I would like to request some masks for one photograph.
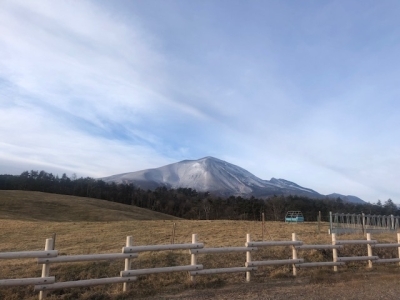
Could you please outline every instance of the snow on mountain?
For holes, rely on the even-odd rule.
[[[252,187],[264,187],[263,181],[242,168],[212,157],[206,157],[198,160],[186,160],[158,168],[123,174],[103,178],[105,182],[128,183],[132,183],[143,188],[153,188],[159,186],[165,186],[171,188],[190,188],[202,191],[218,192],[222,194],[239,195],[244,195],[252,193]]]
[[[270,182],[278,185],[283,188],[291,188],[300,190],[311,193],[315,193],[318,194],[317,192],[311,189],[305,188],[298,185],[292,182],[282,179],[278,179],[272,178],[270,181]]]
[[[297,195],[306,196],[312,198],[323,198],[324,196],[311,189],[300,186],[292,182],[282,179],[263,180],[259,178],[242,168],[211,156],[196,160],[186,160],[157,168],[115,175],[108,177],[102,178],[105,182],[126,183],[131,183],[143,189],[154,189],[158,187],[164,186],[168,188],[191,188],[201,192],[209,192],[217,195],[226,196],[237,196],[248,197],[253,196],[262,198],[274,195]]]

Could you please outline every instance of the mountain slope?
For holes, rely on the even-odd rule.
[[[153,189],[157,187],[164,186],[170,188],[191,188],[203,192],[208,191],[214,194],[225,196],[230,196],[230,195],[247,197],[251,196],[266,197],[273,195],[300,195],[315,198],[322,198],[323,196],[315,191],[307,188],[302,187],[292,182],[282,179],[262,180],[244,169],[240,167],[212,157],[207,157],[197,160],[186,160],[168,165],[158,168],[116,175],[101,179],[107,182],[126,183],[131,183],[143,189]]]
[[[337,193],[333,193],[326,196],[329,198],[335,199],[339,198],[346,202],[356,203],[360,203],[361,204],[366,202],[356,196],[348,195],[342,195]]]

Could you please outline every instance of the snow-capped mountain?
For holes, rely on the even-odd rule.
[[[237,196],[248,197],[253,196],[262,198],[274,195],[297,195],[306,196],[312,198],[324,198],[324,196],[311,189],[300,186],[292,182],[282,179],[263,180],[259,178],[242,168],[219,159],[212,157],[207,157],[197,160],[186,160],[161,167],[134,172],[115,175],[101,179],[107,182],[124,183],[131,183],[143,189],[154,189],[158,187],[164,186],[168,188],[191,188],[203,192],[208,191],[214,194],[224,196],[228,196],[232,195]],[[348,201],[353,202],[349,196]]]

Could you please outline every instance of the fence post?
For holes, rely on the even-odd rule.
[[[191,265],[196,265],[197,263],[197,259],[196,254],[191,254]],[[197,243],[197,234],[192,234],[192,242],[193,244]],[[195,276],[191,275],[190,278],[191,282],[194,282],[195,280]]]
[[[56,233],[53,233],[52,237],[53,241],[52,248],[51,250],[55,250],[56,238]]]
[[[247,263],[246,265],[251,262],[251,251],[247,251],[246,254],[246,263]],[[251,272],[246,272],[246,282],[250,282],[251,278]],[[251,238],[250,234],[246,234],[246,243],[250,243],[251,242]]]
[[[394,225],[394,216],[395,215],[391,214],[391,228],[389,229],[394,230],[395,226]]]
[[[337,249],[335,248],[333,249],[332,250],[333,258],[333,262],[337,262]],[[336,245],[336,234],[334,233],[332,233],[332,245]],[[334,266],[334,272],[337,272],[338,270],[337,266]]]
[[[372,248],[371,244],[367,244],[367,248],[368,254],[366,255],[371,256],[372,256]],[[368,268],[372,268],[372,260],[368,260]],[[371,234],[369,233],[367,233],[367,240],[370,241],[371,239]]]
[[[176,228],[176,224],[174,221],[173,225],[172,234],[171,240],[171,244],[174,244],[175,240],[175,232]]]
[[[130,258],[126,258],[125,261],[125,266],[124,270],[127,271],[131,269],[131,260]],[[132,240],[133,240],[132,236],[127,236],[126,241],[126,247],[131,247],[133,243]],[[124,282],[123,285],[123,292],[126,292],[128,289],[127,282]]]
[[[318,235],[320,232],[321,223],[320,225],[321,222],[321,211],[319,211],[319,213],[317,217],[318,221],[317,219],[318,223]]]
[[[330,227],[330,234],[333,234],[333,226],[332,221],[333,223],[332,216],[332,212],[329,212]]]
[[[364,235],[366,232],[366,230],[365,225],[366,227],[365,220],[365,215],[366,214],[362,213],[362,230]]]
[[[297,255],[297,250],[295,246],[296,245],[292,245],[292,250],[293,260],[294,260],[298,258]],[[293,276],[297,276],[297,269],[295,264],[291,265],[293,266]],[[292,233],[292,241],[296,241],[296,233]]]
[[[400,233],[397,233],[397,238],[399,245],[400,243]],[[398,247],[398,253],[400,259],[400,247]],[[399,264],[400,266],[400,261]]]
[[[50,265],[49,263],[44,263],[42,267],[42,273],[41,277],[49,277]],[[49,239],[46,239],[45,247],[45,251],[54,250],[53,247],[53,239],[51,238],[47,238]],[[48,291],[40,291],[39,294],[39,300],[41,300],[45,299],[47,292]]]
[[[262,213],[262,241],[264,241],[264,232],[265,228],[264,230],[265,226],[265,215],[266,214]]]

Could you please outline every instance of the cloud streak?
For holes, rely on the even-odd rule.
[[[52,1],[29,2],[16,0],[0,2],[0,167],[3,173],[17,174],[28,169],[43,169],[47,171],[97,177],[155,167],[185,159],[194,159],[212,155],[243,167],[261,178],[281,177],[326,194],[334,192],[356,195],[368,201],[392,199],[400,203],[396,179],[399,175],[399,106],[397,99],[400,91],[398,54],[400,45],[397,13],[400,8],[398,2],[372,3],[361,8],[355,0],[339,5],[336,1],[318,2],[307,1],[301,5],[270,1],[259,2],[155,1],[76,2]]]

